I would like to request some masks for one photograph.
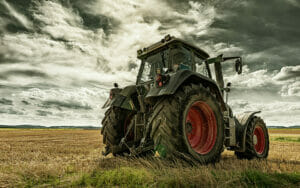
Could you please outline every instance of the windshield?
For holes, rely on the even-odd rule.
[[[164,73],[162,72],[166,69],[164,68],[167,67],[165,61],[166,63],[166,55],[165,51],[162,51],[160,52],[150,56],[143,60],[141,65],[138,78],[137,83],[143,83],[148,81],[153,80],[157,72]]]

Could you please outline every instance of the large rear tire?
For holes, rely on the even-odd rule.
[[[235,152],[235,156],[236,155],[238,159],[248,159],[259,158],[257,159],[267,158],[269,151],[269,140],[268,131],[266,126],[263,120],[259,117],[254,116],[251,120],[249,126],[247,127],[246,134],[246,148],[245,152]]]
[[[133,115],[131,111],[116,107],[111,107],[105,112],[105,116],[102,121],[102,126],[101,133],[103,136],[103,143],[106,144],[106,149],[109,154],[111,152],[114,156],[117,155],[121,155],[125,150],[121,148],[118,147],[120,141],[124,136],[126,129],[129,125],[131,122]]]
[[[172,96],[168,96],[155,106],[153,114],[157,114],[152,123],[152,129],[150,135],[154,142],[156,152],[163,157],[169,158],[187,156],[196,160],[202,163],[209,163],[218,161],[223,150],[224,138],[224,133],[223,116],[218,102],[214,95],[206,88],[200,85],[191,84],[181,88]]]

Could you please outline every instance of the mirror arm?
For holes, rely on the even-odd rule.
[[[235,59],[241,59],[241,57],[239,56],[235,56],[231,57],[224,57],[223,60],[224,61]]]
[[[225,103],[227,104],[228,103],[228,99],[229,93],[231,89],[230,90],[231,86],[231,82],[229,82],[226,84],[226,88],[224,88],[224,90],[226,93],[226,98]]]
[[[212,58],[210,58],[204,61],[208,64],[211,64],[216,62],[220,62],[220,63],[224,61],[223,56],[222,58],[223,54],[220,54],[219,56]]]
[[[204,61],[208,64],[211,64],[217,62],[221,62],[219,63],[234,59],[241,59],[239,60],[243,59],[239,56],[225,57],[223,57],[223,54],[220,54],[219,56],[212,58],[210,58]]]

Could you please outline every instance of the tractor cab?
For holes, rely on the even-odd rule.
[[[157,75],[161,75],[175,72],[181,70],[185,70],[196,71],[205,76],[208,76],[208,72],[210,72],[209,67],[205,66],[205,61],[209,56],[206,52],[188,43],[174,37],[167,35],[163,40],[148,47],[138,50],[138,58],[142,61],[137,79],[137,84],[153,81]]]
[[[188,70],[191,72],[197,73],[206,79],[213,80],[212,73],[213,72],[215,73],[215,79],[223,95],[223,91],[226,91],[224,84],[222,69],[221,63],[229,60],[236,59],[235,67],[235,71],[240,75],[242,71],[242,61],[241,57],[223,57],[222,54],[218,56],[213,58],[209,58],[209,55],[203,50],[189,43],[177,38],[167,35],[160,41],[146,48],[141,49],[137,51],[138,55],[137,57],[141,60],[141,64],[137,78],[136,84],[141,84],[150,83],[156,80],[165,75],[175,73],[182,70]],[[213,67],[213,71],[210,69]]]

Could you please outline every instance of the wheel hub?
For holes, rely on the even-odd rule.
[[[195,101],[189,108],[186,117],[185,131],[189,144],[195,152],[196,152],[203,155],[209,153],[213,148],[215,144],[217,137],[217,124],[215,115],[213,111],[210,106],[206,103],[202,101]]]
[[[253,135],[253,144],[256,145],[257,143],[257,136],[255,135]]]
[[[261,126],[256,126],[253,133],[253,140],[254,148],[257,154],[262,154],[264,152],[265,148],[266,141],[265,139],[265,135],[264,131]]]
[[[192,124],[190,123],[192,122],[187,122],[186,125],[186,132],[189,134],[192,132],[193,128]]]

